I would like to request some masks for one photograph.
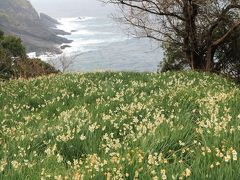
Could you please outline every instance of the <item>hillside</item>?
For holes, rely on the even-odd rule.
[[[5,33],[19,36],[23,41],[24,45],[27,47],[28,53],[33,51],[39,53],[48,51],[53,52],[60,52],[60,49],[56,47],[63,43],[67,43],[71,41],[64,38],[57,36],[58,34],[62,35],[67,34],[62,31],[54,30],[58,22],[50,17],[44,14],[37,15],[39,14],[37,12],[28,0],[0,0],[0,27]]]
[[[116,73],[107,72],[103,73],[70,74],[45,77],[29,80],[16,80],[0,84],[0,179],[90,179],[145,179],[194,179],[240,179],[239,169],[240,165],[239,155],[240,151],[239,141],[240,137],[240,89],[236,84],[222,77],[194,72],[153,74],[147,73]]]

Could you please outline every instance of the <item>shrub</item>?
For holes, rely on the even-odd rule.
[[[0,30],[0,79],[7,80],[11,78],[29,78],[56,73],[60,72],[59,71],[49,64],[40,60],[41,59],[33,59],[27,58],[25,47],[22,44],[22,43],[21,39],[13,36],[4,36],[4,32]]]
[[[14,77],[17,78],[28,78],[40,76],[52,74],[58,73],[59,71],[54,68],[54,67],[47,63],[42,61],[39,59],[34,59],[26,58],[24,59],[16,60],[14,63],[14,68],[13,66],[14,73]]]
[[[7,50],[8,50],[11,55],[11,56],[16,57],[26,57],[26,52],[25,48],[22,44],[22,43],[21,39],[13,36],[4,36],[1,42],[2,47]]]

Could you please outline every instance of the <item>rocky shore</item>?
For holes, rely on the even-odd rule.
[[[59,22],[53,18],[47,15],[42,13],[38,14],[38,13],[34,8],[29,1],[25,0],[0,0],[0,29],[2,30],[7,34],[15,35],[21,38],[23,42],[27,49],[27,52],[36,52],[37,55],[44,54],[45,52],[58,53],[62,52],[61,48],[60,48],[62,44],[67,44],[73,42],[58,35],[66,35],[69,33],[57,29]]]

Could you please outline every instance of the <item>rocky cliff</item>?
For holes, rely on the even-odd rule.
[[[64,43],[70,43],[71,41],[57,35],[64,35],[68,33],[55,29],[59,22],[52,18],[47,15],[41,13],[40,16],[28,0],[0,0],[0,28],[7,34],[12,34],[20,37],[26,47],[28,52],[36,52],[40,54],[46,52],[60,53],[62,51],[58,47]]]

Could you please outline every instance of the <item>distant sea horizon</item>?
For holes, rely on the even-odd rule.
[[[67,70],[70,72],[77,72],[110,71],[123,71],[146,72],[156,72],[159,64],[163,57],[163,52],[158,43],[155,42],[148,39],[140,39],[127,35],[127,32],[122,30],[120,24],[116,23],[113,19],[106,17],[76,17],[58,18],[58,20],[61,24],[57,28],[71,33],[71,35],[67,35],[63,37],[74,41],[71,44],[62,44],[71,46],[63,50],[64,56],[68,59],[74,57],[73,61]],[[58,64],[58,59],[62,56],[46,52],[46,54],[38,57],[47,62],[56,62],[53,64]],[[28,54],[31,58],[35,56],[34,52]]]

